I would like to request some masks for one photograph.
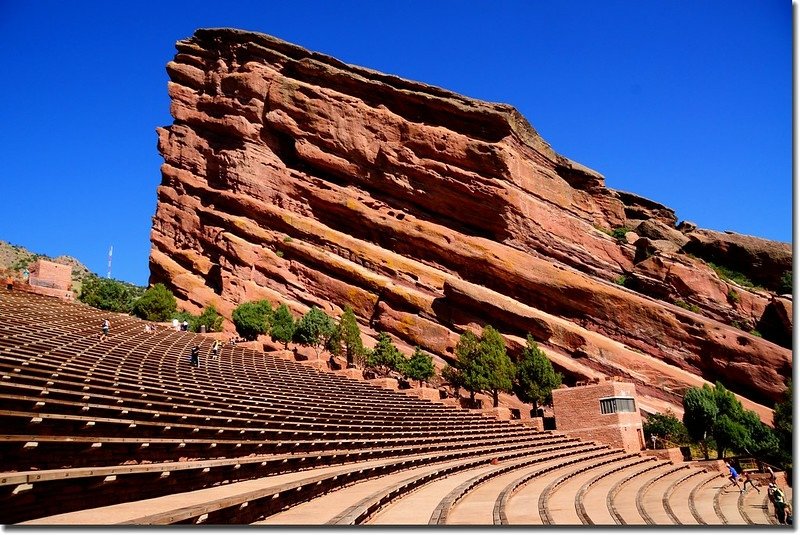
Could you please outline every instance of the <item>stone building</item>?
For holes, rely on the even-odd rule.
[[[56,263],[42,259],[38,259],[29,267],[28,290],[38,294],[47,295],[64,299],[72,300],[74,297],[72,290],[72,275],[70,266]]]
[[[624,449],[629,452],[638,452],[645,448],[642,421],[636,395],[635,385],[630,382],[602,381],[597,383],[553,390],[553,408],[557,430],[582,439],[595,441]]]

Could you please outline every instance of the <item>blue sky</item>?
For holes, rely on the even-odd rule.
[[[0,1],[0,44],[4,70],[0,82],[0,174],[6,197],[0,222],[0,238],[48,255],[71,254],[99,274],[105,274],[109,245],[114,244],[113,277],[145,285],[148,278],[149,232],[160,178],[155,127],[171,123],[164,65],[175,55],[174,42],[190,36],[196,28],[230,26],[267,33],[348,62],[436,85],[470,96],[515,105],[557,152],[605,174],[609,187],[631,191],[673,207],[679,217],[711,229],[730,230],[788,242],[792,240],[792,5],[787,0],[719,1],[670,0],[626,1],[380,1],[168,2],[132,6],[111,2]]]

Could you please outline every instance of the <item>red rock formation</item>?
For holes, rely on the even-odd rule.
[[[177,45],[178,53],[167,67],[174,125],[159,130],[159,149],[165,158],[152,232],[151,281],[167,283],[191,311],[213,302],[226,315],[241,301],[263,298],[287,302],[298,314],[314,304],[336,315],[348,303],[369,331],[383,330],[445,358],[451,357],[460,331],[490,323],[501,330],[513,351],[531,331],[558,366],[574,379],[613,374],[634,381],[645,396],[677,404],[685,387],[719,379],[768,420],[770,411],[754,403],[772,404],[791,375],[791,351],[720,322],[747,318],[748,325],[761,321],[771,297],[742,292],[738,303],[728,303],[727,287],[701,262],[664,248],[697,229],[678,230],[673,211],[655,202],[605,187],[602,175],[556,154],[513,107],[470,99],[442,89],[353,66],[264,35],[224,29],[199,31]],[[647,251],[609,236],[610,229],[642,226],[649,239]],[[701,315],[672,305],[676,297],[692,294]],[[625,274],[639,282],[639,293],[612,282]],[[791,322],[791,315],[772,307],[772,324]]]

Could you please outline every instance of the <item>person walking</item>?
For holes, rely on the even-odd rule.
[[[751,477],[749,472],[745,471],[742,474],[743,482],[743,486],[742,484],[743,491],[746,490],[748,482],[751,486],[751,488],[755,489],[760,495],[760,490]]]
[[[772,482],[768,484],[767,493],[770,502],[772,502],[777,520],[779,524],[786,524],[786,502],[784,493],[776,484]]]
[[[108,336],[110,331],[110,322],[108,318],[105,318],[102,322],[101,326],[101,330],[100,341],[104,341]]]
[[[727,462],[725,462],[725,466],[729,471],[729,478],[734,486],[735,485],[739,490],[741,494],[744,492],[742,488],[738,484],[739,475],[733,466]]]
[[[195,367],[199,367],[199,362],[200,352],[199,347],[200,346],[196,345],[192,347],[190,355],[190,364]]]
[[[783,491],[776,485],[775,489],[773,493],[773,502],[775,509],[775,513],[779,524],[786,524],[786,504],[785,495]]]
[[[220,351],[221,347],[221,343],[219,340],[215,340],[212,344],[211,353],[211,355],[213,359],[217,359],[219,356]]]

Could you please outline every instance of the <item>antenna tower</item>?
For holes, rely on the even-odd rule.
[[[108,265],[107,278],[111,279],[112,267],[112,266],[113,244],[112,246],[111,244],[108,255]]]

